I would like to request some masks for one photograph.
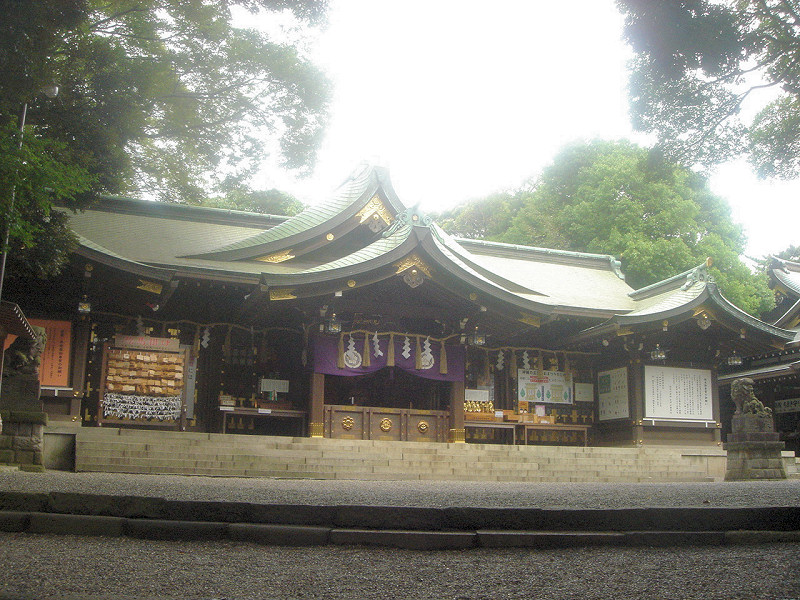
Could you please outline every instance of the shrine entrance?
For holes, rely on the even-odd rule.
[[[322,426],[311,434],[338,439],[364,439],[394,441],[423,441],[446,442],[453,437],[453,428],[459,428],[452,415],[460,415],[463,422],[464,374],[464,347],[454,345],[443,348],[444,341],[426,337],[412,344],[410,337],[376,333],[369,337],[360,332],[356,335],[348,333],[346,341],[330,337],[319,337],[315,340],[313,362],[315,371],[312,386],[312,424],[320,421]],[[418,361],[414,355],[417,345],[420,353]],[[356,347],[364,350],[360,354]]]
[[[338,376],[327,376],[325,384],[325,437],[344,439],[367,439],[421,441],[447,441],[448,423],[451,383],[424,379],[390,367],[371,374],[352,377]]]

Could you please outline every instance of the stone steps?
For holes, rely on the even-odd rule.
[[[800,479],[800,457],[795,456],[795,453],[790,451],[783,451],[781,454],[787,476],[790,479]]]
[[[525,482],[598,481],[640,482],[645,481],[707,481],[714,478],[706,463],[724,461],[724,452],[717,448],[682,449],[673,447],[630,448],[478,445],[275,437],[229,434],[209,434],[105,428],[83,428],[76,433],[76,471],[86,471],[252,477],[390,480],[517,481]]]

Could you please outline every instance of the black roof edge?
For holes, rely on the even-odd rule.
[[[107,254],[80,244],[74,253],[92,261],[133,274],[142,276],[167,282],[172,280],[176,270],[159,267],[144,264]]]
[[[271,227],[288,220],[288,216],[258,213],[228,209],[147,200],[135,199],[119,196],[102,195],[97,197],[97,201],[82,210],[98,210],[126,214],[195,221],[217,224],[258,228]]]

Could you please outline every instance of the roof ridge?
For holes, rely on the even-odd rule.
[[[255,234],[249,238],[228,244],[199,255],[192,255],[192,258],[213,258],[221,255],[246,253],[255,248],[279,246],[285,244],[293,237],[306,234],[326,225],[334,216],[342,213],[360,198],[373,193],[385,183],[376,170],[371,167],[366,169],[362,168],[358,170],[334,190],[330,201],[310,206],[298,214],[267,230]]]
[[[99,201],[88,206],[85,210],[112,210],[119,213],[140,214],[144,216],[158,217],[191,218],[196,221],[198,217],[207,217],[201,220],[209,222],[216,222],[237,221],[241,224],[259,227],[259,221],[265,224],[272,224],[276,221],[282,222],[292,217],[287,216],[225,208],[184,204],[141,199],[112,195],[99,195],[95,197]]]
[[[554,258],[582,259],[600,262],[612,269],[617,276],[624,280],[625,276],[621,269],[621,263],[615,256],[607,254],[591,253],[522,245],[486,240],[481,240],[469,238],[453,237],[453,239],[462,246],[467,245],[484,246],[488,248],[495,248],[528,254],[536,254]]]
[[[713,283],[714,281],[708,270],[712,263],[712,259],[707,258],[705,262],[692,268],[671,277],[654,283],[629,293],[628,295],[634,300],[640,300],[650,296],[669,291],[673,289],[677,289],[679,282],[681,290],[686,290],[699,281]]]

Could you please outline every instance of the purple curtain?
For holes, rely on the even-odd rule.
[[[364,366],[365,335],[355,333],[352,346],[349,335],[344,336],[343,344],[345,368],[338,367],[338,336],[318,336],[314,340],[313,368],[315,372],[332,375],[351,376],[373,373],[387,366],[389,338],[386,334],[379,336],[377,354],[372,336],[367,336],[370,366]],[[408,336],[408,358],[403,356],[405,348],[405,335],[394,335],[395,366],[409,373],[423,378],[444,381],[463,381],[465,369],[465,348],[459,345],[446,345],[447,373],[441,373],[440,362],[441,342],[431,340],[426,348],[425,338],[420,338],[420,349],[422,353],[421,368],[416,369],[417,336]]]

